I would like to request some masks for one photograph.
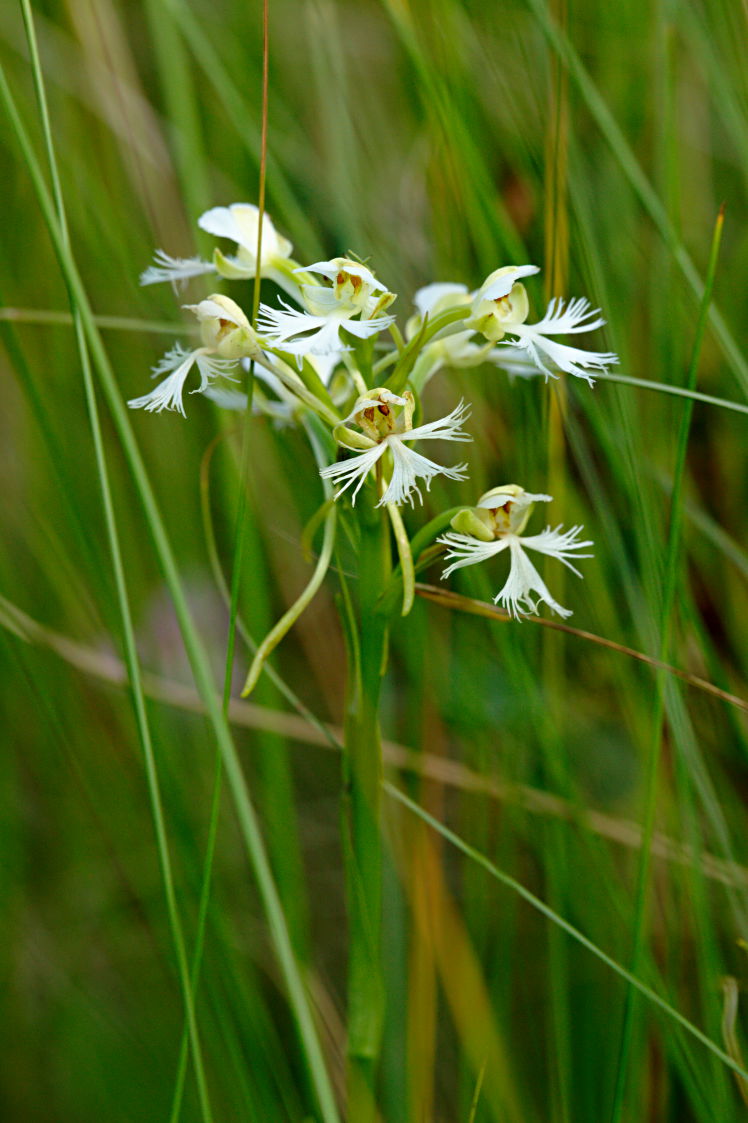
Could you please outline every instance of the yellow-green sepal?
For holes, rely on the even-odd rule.
[[[228,258],[222,253],[220,249],[215,248],[213,252],[213,263],[218,273],[222,276],[228,279],[244,279],[254,276],[254,271],[241,266],[234,260]]]
[[[489,512],[474,508],[463,508],[450,520],[450,525],[455,532],[479,539],[480,541],[489,542],[493,541],[495,536],[488,524],[490,517]]]

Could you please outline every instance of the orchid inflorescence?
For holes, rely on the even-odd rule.
[[[377,504],[390,510],[419,499],[437,475],[459,482],[467,478],[467,465],[445,466],[415,450],[413,443],[434,440],[465,442],[472,439],[464,428],[471,411],[463,400],[445,417],[414,425],[425,385],[441,368],[464,369],[487,363],[519,376],[543,375],[546,381],[564,373],[593,384],[595,372],[603,372],[618,361],[614,352],[592,352],[558,341],[557,336],[575,335],[601,328],[605,322],[585,298],[551,300],[542,319],[528,324],[530,305],[523,279],[540,272],[535,265],[506,266],[493,271],[474,293],[461,284],[433,283],[415,293],[415,311],[401,335],[389,310],[396,298],[363,262],[344,256],[303,266],[292,259],[292,244],[277,232],[269,216],[248,203],[210,209],[197,220],[201,229],[235,244],[231,256],[216,248],[212,260],[172,258],[159,249],[141,284],[169,281],[176,287],[206,273],[232,280],[262,278],[284,290],[276,308],[261,303],[255,325],[234,300],[218,293],[185,307],[197,317],[202,344],[190,351],[177,343],[153,369],[154,377],[167,375],[151,392],[128,402],[149,411],[175,410],[185,415],[183,397],[190,374],[195,370],[200,382],[192,389],[231,409],[247,408],[247,396],[234,386],[251,362],[258,380],[251,408],[284,423],[299,423],[313,413],[327,426],[339,458],[319,471],[324,482],[337,486],[336,499],[347,493],[352,505],[365,484],[375,488]],[[555,601],[526,552],[532,550],[554,557],[580,576],[569,559],[590,557],[579,526],[565,532],[561,526],[528,536],[523,533],[535,503],[552,499],[512,484],[494,488],[451,518],[451,531],[436,540],[448,549],[444,576],[506,550],[510,558],[510,575],[495,599],[513,617],[536,612],[540,601],[565,618],[571,613]],[[379,336],[389,330],[394,345],[382,347]]]

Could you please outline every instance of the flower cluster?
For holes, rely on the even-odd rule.
[[[229,297],[214,293],[187,308],[197,318],[201,344],[191,350],[177,343],[154,367],[154,377],[167,376],[149,393],[131,400],[129,406],[159,412],[167,408],[185,414],[183,396],[192,370],[200,377],[192,389],[229,408],[246,408],[247,395],[223,383],[239,380],[251,362],[260,382],[252,401],[255,409],[285,423],[302,423],[313,413],[327,426],[331,462],[319,471],[323,481],[337,488],[336,499],[348,492],[352,505],[363,487],[371,486],[377,505],[393,508],[419,499],[437,475],[456,482],[467,479],[467,464],[448,466],[417,451],[412,445],[433,440],[463,442],[472,440],[464,428],[471,411],[463,400],[446,416],[414,425],[425,385],[441,368],[466,369],[488,362],[516,375],[542,374],[546,379],[565,373],[593,384],[594,375],[617,362],[615,353],[584,350],[554,338],[594,331],[605,322],[585,298],[551,300],[542,318],[530,324],[530,300],[523,281],[540,271],[533,265],[511,265],[494,270],[474,292],[457,283],[433,283],[419,290],[402,338],[390,309],[396,297],[364,262],[343,256],[303,266],[292,258],[293,246],[252,203],[211,208],[197,220],[201,229],[233,244],[230,253],[216,247],[210,260],[173,258],[160,250],[140,281],[146,285],[170,280],[176,288],[206,273],[233,280],[261,277],[284,291],[275,305],[261,303],[255,324]],[[551,498],[510,485],[488,491],[473,508],[463,508],[452,520],[452,531],[437,540],[448,549],[445,577],[460,568],[509,550],[510,575],[495,600],[515,616],[536,611],[540,601],[562,616],[569,615],[553,598],[525,551],[534,550],[557,558],[568,567],[592,543],[580,540],[581,528],[547,530],[533,536],[522,535],[534,503]],[[384,332],[390,332],[392,343],[382,342]]]

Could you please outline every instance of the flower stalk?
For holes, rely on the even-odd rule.
[[[382,882],[381,797],[382,763],[379,704],[388,643],[388,617],[379,604],[380,593],[387,585],[392,567],[387,509],[375,506],[376,497],[372,488],[366,488],[359,508],[360,546],[355,621],[350,622],[356,631],[357,643],[350,642],[345,729],[343,831],[349,928],[347,1084],[348,1092],[348,1118],[367,1123],[374,1118],[374,1090],[384,1022],[385,1000],[381,958]]]

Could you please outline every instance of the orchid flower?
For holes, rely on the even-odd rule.
[[[556,602],[526,552],[531,549],[556,558],[578,576],[582,576],[569,560],[594,556],[580,551],[594,544],[590,541],[580,541],[582,526],[577,526],[565,531],[559,526],[552,530],[549,526],[538,535],[522,536],[535,502],[551,502],[551,496],[526,492],[523,488],[512,484],[492,489],[482,496],[475,507],[461,510],[450,522],[455,533],[448,533],[437,540],[450,548],[446,560],[455,559],[443,572],[442,577],[446,578],[457,569],[484,561],[506,550],[510,552],[510,571],[507,581],[494,599],[512,616],[518,618],[528,613],[537,614],[538,603],[543,602],[565,619],[573,613]]]
[[[258,354],[260,350],[256,335],[244,313],[234,301],[220,294],[214,294],[198,304],[185,306],[195,314],[200,324],[203,346],[188,352],[179,342],[153,367],[153,376],[168,375],[156,388],[146,395],[129,401],[128,406],[158,412],[165,409],[176,410],[186,417],[182,398],[185,383],[193,367],[197,367],[200,377],[200,385],[190,392],[205,392],[218,377],[231,377],[231,371],[235,370],[239,359]]]
[[[320,475],[340,486],[336,499],[354,483],[352,503],[372,469],[384,458],[384,472],[390,474],[378,504],[401,504],[407,500],[413,506],[413,494],[422,499],[417,480],[423,480],[428,491],[432,479],[439,474],[453,480],[465,480],[466,476],[466,463],[450,468],[437,464],[409,447],[409,441],[436,439],[464,442],[472,439],[461,427],[469,416],[469,408],[462,402],[445,418],[412,428],[412,416],[416,403],[410,390],[400,396],[383,387],[368,390],[366,396],[358,399],[351,413],[336,430],[334,435],[341,446],[354,452],[354,456],[321,469]],[[356,424],[360,432],[349,428],[350,421]]]
[[[297,274],[319,274],[330,283],[326,285],[301,282],[301,295],[306,311],[295,310],[281,299],[282,310],[261,305],[258,325],[268,345],[295,355],[300,368],[304,355],[320,356],[352,350],[340,335],[342,329],[361,339],[380,333],[394,322],[394,317],[378,315],[396,299],[367,267],[356,261],[341,257],[293,270]]]
[[[162,250],[155,251],[155,265],[148,268],[140,277],[141,284],[146,285],[165,281],[182,282],[196,275],[216,272],[230,279],[254,278],[256,271],[256,258],[259,227],[259,209],[251,203],[239,203],[224,207],[211,208],[199,217],[198,226],[217,237],[225,237],[236,244],[236,255],[230,258],[216,248],[211,262],[196,257],[185,259],[172,258]],[[289,241],[277,233],[270,215],[263,213],[260,273],[262,277],[273,280],[295,296],[299,288],[289,275],[288,260],[293,248]]]
[[[527,357],[545,377],[558,377],[555,367],[567,373],[584,379],[592,386],[594,370],[604,371],[619,360],[615,353],[591,352],[552,340],[547,336],[583,333],[603,326],[606,322],[584,297],[565,302],[562,298],[552,298],[542,320],[534,324],[525,323],[529,312],[529,303],[526,291],[519,278],[539,272],[535,265],[503,267],[492,273],[474,296],[470,318],[465,321],[465,326],[481,334],[492,343],[500,343],[507,334],[516,338],[506,340],[516,359],[517,351],[524,351]],[[492,355],[493,360],[500,363],[500,358]]]

